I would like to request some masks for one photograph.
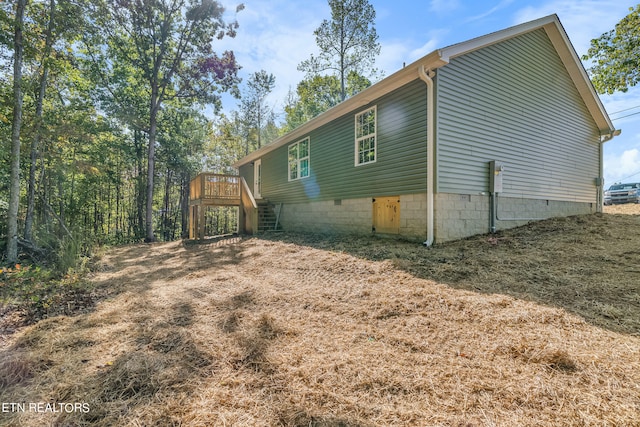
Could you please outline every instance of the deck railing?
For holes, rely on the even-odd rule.
[[[190,182],[190,198],[193,202],[195,200],[218,199],[240,199],[240,177],[238,176],[207,173],[201,173]]]
[[[252,234],[257,232],[258,216],[257,204],[245,180],[240,176],[209,173],[201,173],[190,182],[190,213],[189,236],[193,239],[203,239],[205,234],[205,208],[213,206],[239,206],[238,213],[239,232]]]

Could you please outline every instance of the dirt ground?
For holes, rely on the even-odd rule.
[[[640,426],[640,206],[607,206],[605,214],[554,219],[503,232],[447,243],[428,249],[414,243],[365,237],[337,237],[291,234],[269,234],[257,237],[228,237],[200,243],[182,242],[135,245],[114,249],[102,258],[92,281],[110,294],[89,313],[49,318],[15,333],[0,351],[0,425],[23,426],[279,426]]]

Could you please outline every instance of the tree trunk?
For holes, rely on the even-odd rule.
[[[146,235],[145,242],[151,242],[155,241],[155,238],[153,226],[153,205],[154,183],[155,151],[155,147],[157,128],[157,116],[160,103],[157,84],[153,84],[152,89],[150,111],[150,123],[149,136],[148,159],[147,182],[146,219]]]
[[[165,186],[165,190],[163,202],[162,224],[163,232],[163,237],[164,241],[168,241],[172,240],[170,236],[172,233],[170,230],[170,217],[169,213],[170,207],[170,198],[172,175],[172,171],[167,167],[166,173]]]
[[[25,221],[24,239],[28,241],[32,241],[32,231],[35,201],[35,179],[38,157],[38,148],[42,126],[42,112],[47,82],[49,67],[48,62],[53,41],[53,32],[55,12],[55,0],[50,0],[50,15],[46,35],[45,48],[41,64],[42,68],[42,72],[38,97],[36,103],[36,128],[31,145],[29,179],[28,184],[27,211]]]
[[[137,168],[136,189],[136,225],[135,230],[136,238],[139,239],[145,235],[144,215],[145,200],[143,162],[143,152],[144,154],[141,132],[136,130],[134,133],[134,143],[136,151]]]
[[[187,172],[182,172],[181,187],[180,203],[181,219],[181,238],[185,239],[189,237],[189,203],[190,181],[190,174]]]
[[[22,78],[22,70],[23,48],[22,32],[24,20],[24,12],[27,0],[17,0],[15,22],[14,47],[15,45],[14,62],[14,77],[13,86],[14,98],[12,132],[10,184],[10,194],[8,215],[6,260],[10,264],[17,262],[17,255],[18,231],[17,220],[19,204],[20,190],[20,132],[22,117],[22,111],[23,97],[21,88]]]

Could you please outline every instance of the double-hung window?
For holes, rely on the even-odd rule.
[[[375,106],[374,107],[355,115],[355,166],[376,162],[376,149],[377,145],[376,132],[377,110]]]
[[[310,168],[310,141],[308,137],[304,139],[288,146],[288,177],[289,181],[295,180],[309,176]]]

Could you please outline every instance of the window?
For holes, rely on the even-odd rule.
[[[289,181],[307,177],[309,176],[310,162],[310,142],[308,137],[291,145],[288,148],[288,177]]]
[[[377,111],[375,105],[374,107],[358,114],[355,117],[355,164],[356,166],[374,162],[376,161],[376,117]]]

